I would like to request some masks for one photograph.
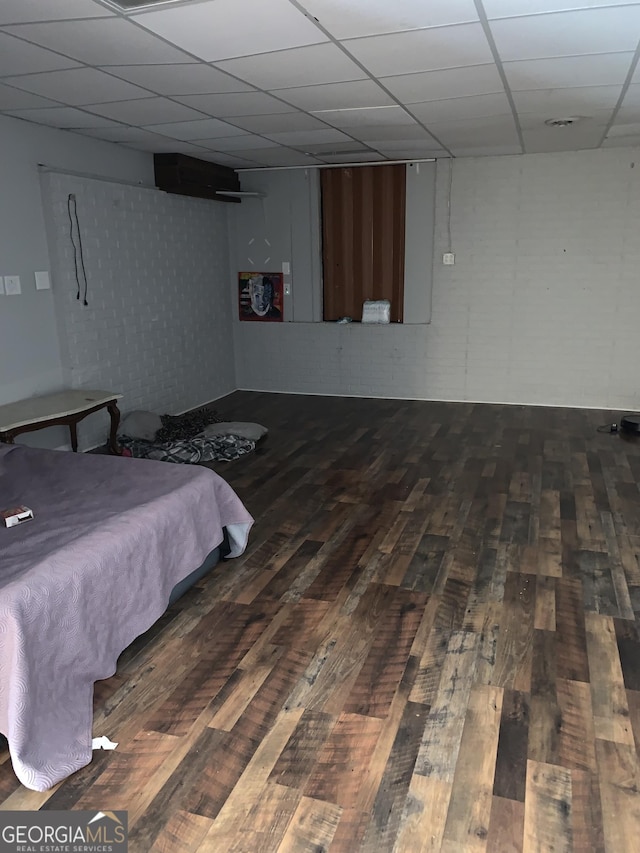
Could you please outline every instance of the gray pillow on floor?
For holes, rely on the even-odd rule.
[[[161,416],[149,411],[136,410],[131,412],[126,415],[119,426],[118,433],[127,436],[147,441],[153,441],[157,432],[162,426]]]
[[[202,435],[208,438],[218,435],[235,435],[253,441],[257,441],[267,433],[268,429],[260,424],[248,422],[224,422],[210,425],[203,430]]]

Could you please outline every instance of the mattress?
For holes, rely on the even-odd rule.
[[[14,770],[22,783],[35,790],[43,791],[91,761],[93,683],[114,674],[118,656],[136,637],[148,629],[166,609],[173,588],[203,563],[228,532],[231,557],[243,552],[253,519],[229,485],[209,469],[118,457],[67,453],[0,444],[0,493],[3,506],[26,504],[34,511],[34,519],[12,529],[0,528],[0,731],[7,736]]]

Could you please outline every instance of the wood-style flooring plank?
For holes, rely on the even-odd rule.
[[[30,792],[16,781],[8,751],[0,752],[0,810],[128,808],[131,853],[420,853],[532,853],[624,853],[636,850],[640,836],[640,442],[596,432],[615,413],[537,407],[318,397],[238,391],[214,405],[224,420],[264,422],[270,433],[254,453],[230,463],[207,463],[234,487],[256,519],[245,555],[217,566],[121,655],[115,676],[96,685],[94,731],[119,742],[116,751],[96,753],[90,765],[45,793]]]

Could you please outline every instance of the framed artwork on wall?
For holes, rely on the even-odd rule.
[[[283,318],[283,273],[253,272],[239,272],[238,279],[239,319],[243,321],[264,322],[281,322]]]

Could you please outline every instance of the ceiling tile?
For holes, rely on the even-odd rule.
[[[508,62],[503,65],[511,91],[578,87],[591,87],[621,84],[625,81],[634,53],[607,54]]]
[[[151,153],[183,153],[195,157],[199,157],[204,153],[203,149],[198,146],[188,142],[172,140],[154,134],[150,134],[148,140],[143,140],[125,143],[120,143],[125,147],[130,147],[138,150],[147,151]]]
[[[253,91],[252,87],[204,63],[192,63],[188,64],[111,66],[107,69],[116,76],[165,96]]]
[[[395,76],[383,77],[380,82],[393,94],[405,103],[422,102],[426,100],[434,100],[503,92],[504,88],[495,64],[465,67]]]
[[[508,99],[504,93],[497,93],[470,97],[447,99],[411,104],[409,108],[414,115],[423,123],[428,124],[433,121],[442,121],[489,116],[507,115],[512,114]]]
[[[172,121],[184,121],[200,119],[202,115],[196,111],[185,106],[163,98],[157,97],[104,104],[86,105],[91,111],[115,120],[134,125],[143,125]]]
[[[351,0],[347,3],[342,0],[301,0],[301,5],[338,39],[389,33],[413,29],[476,21],[478,17],[473,0],[396,0],[392,4],[385,0]]]
[[[212,139],[208,140],[200,140],[199,144],[215,150],[230,151],[255,150],[280,147],[278,143],[253,134],[238,136]]]
[[[3,0],[0,4],[0,25],[33,22],[44,20],[58,20],[76,18],[85,18],[114,16],[114,12],[110,11],[91,0],[46,0],[46,5],[40,0]]]
[[[578,127],[574,128],[564,128],[560,129],[544,127],[533,130],[523,130],[525,149],[526,153],[542,153],[546,152],[579,150],[598,147],[605,128],[594,126],[587,129]]]
[[[145,90],[92,68],[78,68],[76,69],[28,75],[21,77],[7,78],[7,82],[26,91],[66,103],[72,105],[82,105],[93,103],[142,98],[148,95]]]
[[[472,144],[477,147],[506,145],[510,146],[519,145],[516,128],[513,118],[505,116],[498,117],[471,119],[460,121],[435,122],[429,125],[429,130],[436,135],[443,145],[449,148],[453,148],[457,145],[462,146],[468,146]]]
[[[512,0],[483,0],[483,5],[488,18],[512,17],[533,14],[553,12],[561,10],[583,9],[609,6],[632,5],[639,0],[517,0],[517,4]]]
[[[587,87],[556,89],[549,89],[515,92],[513,96],[516,108],[520,112],[546,112],[549,118],[559,114],[572,115],[589,115],[593,110],[612,109],[617,103],[621,90],[621,86],[603,86],[599,87]]]
[[[133,127],[122,125],[113,125],[115,126],[99,129],[83,129],[79,131],[83,135],[90,136],[96,138],[102,138],[109,141],[117,142],[142,141],[155,138],[155,134],[153,134],[148,131]]]
[[[26,42],[5,33],[0,33],[0,76],[51,71],[60,69],[77,67],[78,63],[65,57]]]
[[[120,17],[99,19],[29,24],[8,27],[7,31],[47,48],[60,52],[91,65],[103,65],[142,64],[188,62],[193,61],[187,55]]]
[[[112,125],[112,122],[98,116],[93,115],[71,107],[54,107],[52,108],[10,111],[7,114],[45,125],[61,128],[103,127]]]
[[[519,112],[519,121],[522,129],[527,131],[536,130],[555,131],[555,135],[559,140],[565,136],[578,136],[582,133],[588,133],[595,127],[599,127],[602,131],[611,119],[612,109],[605,110],[592,110],[588,116],[577,113],[561,112],[552,113],[546,112]],[[567,117],[574,118],[575,122],[571,127],[550,128],[544,124],[549,118],[565,118]]]
[[[357,127],[362,125],[371,126],[381,125],[386,126],[399,126],[407,124],[411,125],[415,124],[414,119],[402,108],[397,106],[381,107],[324,111],[318,115],[331,124],[343,128]]]
[[[623,124],[639,122],[640,120],[640,104],[633,106],[622,107],[616,115],[616,123],[620,123]]]
[[[630,106],[640,105],[640,83],[632,83],[628,88],[625,94],[624,100],[622,105],[623,107]]]
[[[271,149],[259,149],[251,151],[243,151],[243,156],[255,161],[265,166],[275,166],[318,165],[321,161],[311,156],[280,147]]]
[[[498,20],[491,22],[491,29],[500,55],[503,61],[627,51],[636,50],[640,28],[640,5],[595,9]]]
[[[219,62],[217,66],[263,89],[275,89],[363,79],[367,75],[334,44],[326,43],[315,45],[268,53]]]
[[[42,107],[53,107],[58,106],[53,101],[19,90],[7,85],[0,84],[0,110],[21,109],[28,109]]]
[[[352,131],[352,135],[356,136],[362,140],[393,140],[400,137],[406,140],[418,140],[431,139],[422,126],[415,122],[411,124],[401,126],[401,127],[390,125],[385,126],[367,125],[359,126]]]
[[[494,60],[481,25],[477,23],[423,30],[345,41],[344,46],[377,77],[489,63]]]
[[[208,113],[217,117],[225,117],[286,113],[291,111],[291,107],[265,93],[259,92],[248,92],[235,94],[214,94],[187,96],[177,96],[177,100],[184,104]]]
[[[134,18],[138,23],[198,57],[213,62],[236,57],[324,42],[329,39],[306,16],[286,0],[218,0],[210,0],[201,3],[142,13]]]
[[[319,155],[325,163],[334,163],[338,164],[343,163],[351,163],[374,162],[383,161],[387,158],[382,154],[378,152],[367,151],[352,156],[347,153],[341,154],[325,154]]]
[[[635,147],[640,147],[640,134],[635,136],[606,138],[602,144],[602,148]]]
[[[309,87],[292,88],[284,90],[276,90],[275,94],[297,107],[311,111],[326,109],[342,109],[376,106],[392,105],[394,100],[375,83],[370,80],[328,84]]]
[[[231,123],[248,131],[263,134],[291,131],[321,129],[326,127],[325,123],[303,112],[292,112],[272,115],[239,116],[230,118]]]
[[[607,138],[622,137],[626,137],[640,135],[640,121],[617,124],[616,122],[610,129],[607,134]]]
[[[339,143],[351,141],[349,137],[337,130],[332,128],[327,128],[322,130],[308,131],[298,131],[270,134],[270,138],[279,144],[295,147],[301,147],[318,143],[330,143],[334,142]]]
[[[453,146],[452,153],[457,157],[471,157],[494,156],[517,155],[522,153],[521,145],[491,145],[472,147],[462,145],[459,147]]]
[[[198,155],[200,159],[232,167],[247,167],[249,168],[258,165],[253,161],[249,160],[234,154],[228,154],[220,152],[210,153],[212,152],[209,152]]]
[[[243,130],[227,123],[214,118],[206,119],[207,118],[192,121],[163,123],[147,125],[147,130],[185,141],[226,137],[239,135],[243,135]]]
[[[418,145],[415,140],[400,140],[392,142],[386,141],[381,141],[377,143],[372,142],[371,145],[385,154],[396,157],[403,157],[405,156],[414,157],[418,156],[425,157],[435,156],[435,152],[441,152],[444,150],[435,148],[433,140],[430,138],[425,140],[422,145]]]
[[[334,154],[347,153],[352,154],[355,152],[364,153],[369,150],[369,147],[358,141],[346,140],[348,141],[342,141],[337,145],[334,143],[313,143],[305,146],[305,152],[324,157],[325,154]]]

